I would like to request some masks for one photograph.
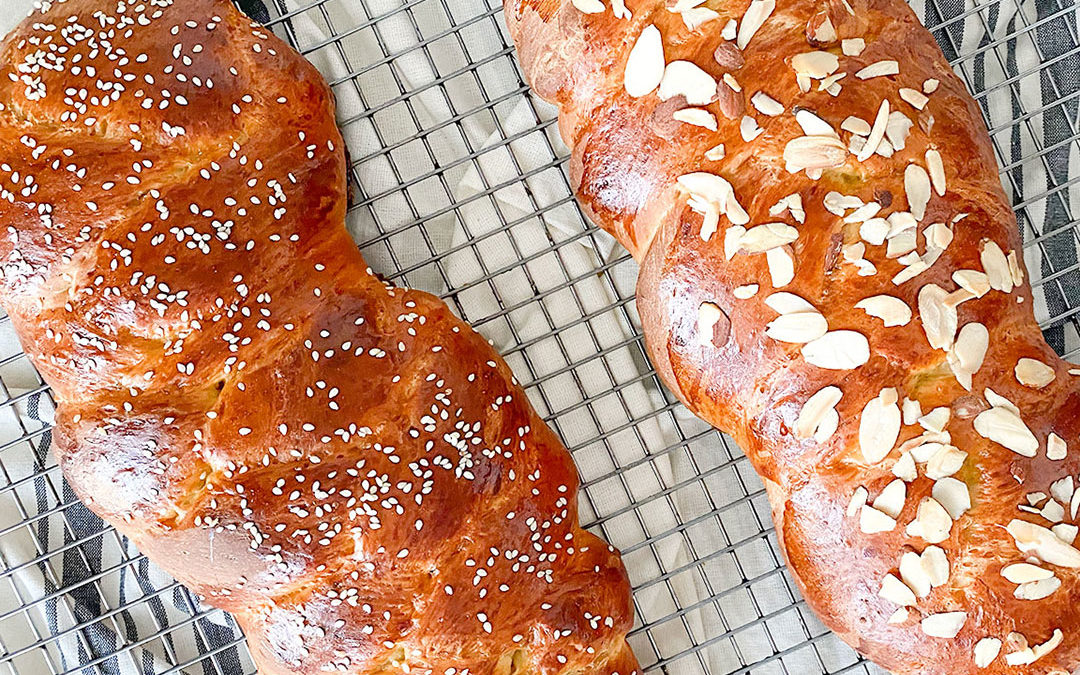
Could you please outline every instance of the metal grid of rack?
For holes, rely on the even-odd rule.
[[[565,441],[582,469],[582,521],[621,548],[633,580],[638,621],[629,639],[646,671],[673,673],[877,673],[820,625],[799,598],[776,552],[763,487],[734,443],[694,419],[664,391],[646,362],[633,300],[634,262],[605,235],[587,226],[574,205],[552,108],[532,97],[517,71],[497,0],[252,0],[237,2],[316,63],[334,86],[351,159],[352,199],[348,224],[372,266],[393,282],[435,291],[500,347],[539,410]],[[254,672],[238,630],[222,613],[207,609],[82,507],[67,489],[48,450],[50,398],[47,390],[8,334],[0,358],[0,576],[0,674],[157,672],[226,675]],[[917,8],[984,109],[1003,175],[1018,210],[1040,318],[1051,342],[1068,358],[1080,354],[1080,231],[1073,210],[1080,195],[1078,104],[1080,100],[1080,42],[1077,38],[1077,6],[1066,0],[993,0],[976,5],[944,0]]]

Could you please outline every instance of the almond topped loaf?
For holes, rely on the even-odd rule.
[[[526,76],[535,93],[560,107],[560,130],[571,150],[570,175],[584,213],[623,243],[641,265],[636,301],[652,361],[669,388],[696,414],[737,438],[766,484],[781,549],[803,594],[825,623],[861,652],[897,674],[1070,673],[1080,666],[1080,551],[1075,544],[1080,503],[1080,394],[1069,366],[1046,345],[1035,320],[1016,221],[1003,191],[981,113],[929,34],[902,0],[505,0],[505,16]]]

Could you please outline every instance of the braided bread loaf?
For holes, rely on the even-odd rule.
[[[670,389],[697,415],[735,436],[766,483],[781,548],[800,589],[824,622],[855,648],[896,673],[1064,673],[1080,668],[1080,552],[1074,544],[1080,500],[1080,400],[1074,374],[1042,340],[1025,276],[1016,222],[1002,189],[979,110],[929,34],[901,0],[505,0],[505,15],[527,78],[538,95],[560,106],[560,130],[573,151],[569,172],[588,217],[619,239],[640,263],[637,303],[652,361]]]
[[[84,501],[178,579],[239,620],[260,672],[591,673],[630,675],[637,667],[624,639],[632,620],[629,587],[616,551],[577,526],[575,469],[567,452],[535,413],[505,364],[487,343],[430,294],[386,286],[370,272],[344,228],[346,197],[344,148],[327,85],[311,65],[224,0],[72,0],[48,2],[7,37],[0,54],[0,214],[3,281],[0,297],[28,353],[58,398],[56,447],[64,475]]]

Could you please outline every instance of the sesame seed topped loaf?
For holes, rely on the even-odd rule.
[[[697,415],[735,436],[766,483],[781,549],[802,592],[827,625],[865,655],[900,674],[1069,673],[1080,667],[1080,552],[1075,543],[1080,505],[1080,393],[1073,370],[1046,345],[1035,320],[1015,219],[1002,188],[980,112],[928,33],[902,0],[505,0],[505,15],[526,76],[537,94],[561,107],[560,130],[573,151],[569,169],[579,200],[591,219],[619,239],[641,264],[637,303],[652,361],[671,390]]]
[[[384,285],[367,267],[345,230],[346,166],[329,88],[311,65],[224,0],[72,0],[46,2],[0,46],[0,299],[30,356],[58,399],[56,449],[65,476],[85,502],[170,573],[239,620],[261,673],[567,673],[631,675],[638,668],[623,638],[632,622],[629,587],[616,551],[577,525],[575,468],[566,450],[536,414],[505,364],[485,341],[429,294]]]

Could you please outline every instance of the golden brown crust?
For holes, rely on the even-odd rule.
[[[65,476],[90,508],[115,525],[161,566],[240,621],[261,673],[379,672],[390,666],[423,673],[581,672],[628,675],[638,668],[623,639],[632,622],[629,585],[616,551],[577,525],[576,473],[570,456],[534,411],[504,362],[484,340],[429,294],[386,286],[373,276],[345,231],[345,160],[329,87],[309,63],[222,0],[70,1],[49,3],[15,30],[0,47],[0,213],[3,283],[0,296],[29,354],[59,399],[56,445]]]
[[[1040,337],[1021,260],[1011,274],[1005,256],[1021,252],[1016,222],[1003,193],[980,112],[928,33],[900,0],[756,1],[657,2],[611,1],[506,0],[505,13],[527,77],[541,96],[559,105],[577,195],[590,218],[617,237],[639,261],[638,305],[650,354],[663,380],[693,412],[736,437],[767,484],[781,547],[803,593],[828,626],[862,652],[896,673],[1058,673],[1080,667],[1078,551],[1072,544],[1080,427],[1080,402],[1068,368]],[[647,81],[642,68],[627,76],[629,53],[654,29],[662,37],[664,78],[677,60],[693,63],[719,86],[708,100],[692,107],[663,87],[631,95],[626,83]],[[775,321],[782,313],[764,301],[778,292],[795,294],[813,306],[784,312],[800,331],[849,331],[838,353],[819,356]],[[928,436],[912,414],[881,442],[859,428],[900,413],[904,398],[919,402],[922,413],[946,409],[925,420]],[[724,197],[679,180],[697,171],[725,178],[745,217],[723,206]],[[832,147],[817,176],[787,162],[803,142]],[[936,546],[948,561],[947,577],[926,588],[902,556],[932,550],[918,568],[939,570]],[[966,389],[949,363],[972,364],[980,324],[990,342]],[[767,6],[766,19],[741,49],[723,29],[731,19],[740,27]],[[760,249],[738,229],[783,222],[785,228]],[[861,157],[885,101],[895,125]],[[891,326],[855,304],[886,294]],[[840,399],[812,416],[811,396],[834,387]],[[1053,540],[1019,550],[1026,522]],[[967,299],[953,273],[970,269],[963,282],[995,283]],[[773,206],[793,193],[799,195],[805,215]],[[800,54],[825,51],[814,77]],[[892,256],[873,230],[882,227],[895,242]],[[956,517],[933,518],[942,501],[956,508]],[[882,61],[896,61],[879,76],[862,69]],[[945,184],[938,190],[934,151],[941,157]],[[955,326],[932,284],[955,306]],[[837,429],[828,434],[828,409],[836,410]],[[1019,588],[1031,573],[1049,581]],[[816,423],[797,433],[803,411]],[[795,268],[789,281],[784,272],[785,250]],[[673,113],[688,107],[701,109],[684,120]],[[1001,248],[1001,260],[984,252],[989,243]],[[895,491],[872,508],[887,484]],[[903,231],[918,234],[906,245]]]

